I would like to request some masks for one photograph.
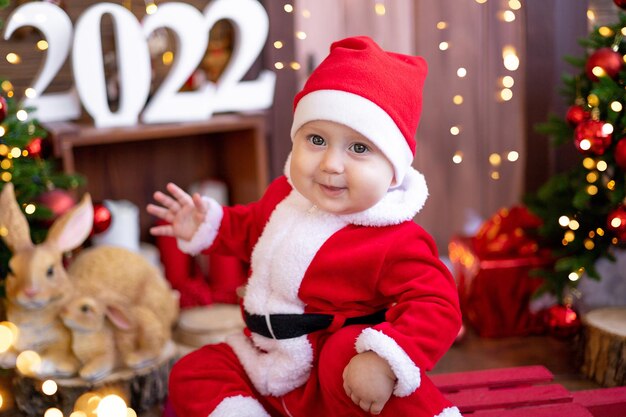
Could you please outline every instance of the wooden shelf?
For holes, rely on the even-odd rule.
[[[44,124],[53,143],[56,158],[60,158],[64,172],[82,174],[87,180],[86,191],[90,192],[94,201],[111,200],[128,200],[139,206],[142,238],[147,238],[147,231],[153,220],[145,213],[144,206],[151,201],[154,190],[163,190],[167,182],[172,181],[185,188],[195,182],[207,179],[215,179],[225,182],[229,189],[230,204],[246,203],[258,199],[262,194],[269,181],[269,174],[266,139],[265,115],[261,113],[216,115],[205,121],[197,122],[110,128],[98,128],[88,124],[60,122]]]

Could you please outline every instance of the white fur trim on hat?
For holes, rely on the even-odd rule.
[[[404,350],[399,346],[395,340],[381,332],[370,328],[365,328],[357,338],[355,346],[358,353],[362,353],[366,351],[373,351],[388,362],[397,379],[396,385],[393,393],[399,397],[404,397],[410,395],[420,386],[421,382],[420,370],[415,364]]]
[[[359,95],[339,90],[318,90],[310,93],[300,99],[295,110],[291,132],[291,138],[293,139],[298,129],[308,122],[316,120],[327,120],[345,125],[353,129],[369,139],[374,145],[378,147],[391,163],[394,170],[396,184],[402,183],[406,170],[411,166],[414,156],[403,134],[389,114],[373,102]]]
[[[223,216],[223,208],[217,201],[209,197],[202,197],[203,202],[208,209],[206,216],[203,222],[193,235],[192,239],[188,241],[181,239],[177,239],[178,246],[181,251],[188,254],[195,255],[199,253],[203,250],[211,246],[217,235]]]
[[[212,413],[207,417],[231,417],[235,416],[240,417],[270,417],[270,414],[268,414],[259,402],[255,399],[251,397],[245,397],[241,395],[230,397],[228,397],[222,400]]]

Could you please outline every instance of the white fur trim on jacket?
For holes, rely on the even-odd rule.
[[[207,417],[270,417],[270,414],[268,414],[259,402],[255,399],[251,397],[245,397],[241,395],[232,397],[228,397],[222,400],[212,413]]]
[[[445,409],[444,409],[441,413],[434,417],[463,417],[457,407],[450,407]]]
[[[195,255],[199,253],[203,250],[211,246],[217,235],[223,216],[223,209],[217,201],[209,197],[203,197],[202,199],[205,205],[208,209],[204,221],[196,231],[191,240],[187,241],[181,239],[177,239],[177,243],[180,250],[185,253],[192,255]]]
[[[370,328],[365,328],[357,338],[355,346],[358,353],[362,353],[366,351],[373,351],[388,362],[397,379],[396,385],[394,389],[394,394],[399,397],[404,397],[409,395],[415,391],[421,384],[420,370],[414,363],[404,350],[397,344],[395,340],[381,332]]]

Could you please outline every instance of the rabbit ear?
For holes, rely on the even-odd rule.
[[[123,330],[131,330],[131,321],[128,316],[123,309],[117,306],[113,305],[107,305],[105,313],[107,317],[118,329]]]
[[[93,208],[89,194],[85,194],[80,203],[58,218],[53,224],[50,229],[46,239],[46,244],[53,244],[59,251],[64,252],[72,250],[81,245],[88,237],[91,232],[93,225]]]
[[[16,201],[13,184],[9,182],[5,184],[0,195],[0,234],[8,247],[14,253],[21,250],[27,249],[33,246],[30,236],[30,228],[27,220]]]

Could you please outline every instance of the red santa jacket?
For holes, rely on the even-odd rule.
[[[316,313],[335,314],[340,327],[342,318],[361,316],[387,308],[385,321],[364,330],[357,339],[355,353],[371,350],[387,360],[398,379],[394,395],[408,396],[420,386],[420,370],[429,371],[449,347],[457,334],[461,321],[456,286],[448,270],[440,261],[432,238],[411,219],[424,203],[427,192],[423,176],[412,169],[402,186],[392,190],[375,206],[363,212],[349,215],[333,215],[317,209],[291,186],[286,176],[274,181],[260,200],[245,206],[221,207],[211,200],[207,219],[189,242],[179,241],[180,248],[189,253],[207,250],[238,256],[252,265],[243,305],[248,313],[260,315]],[[231,336],[227,342],[234,350],[258,391],[265,395],[280,396],[305,383],[311,372],[315,354],[319,348],[322,331],[290,339],[277,340],[256,334]]]

